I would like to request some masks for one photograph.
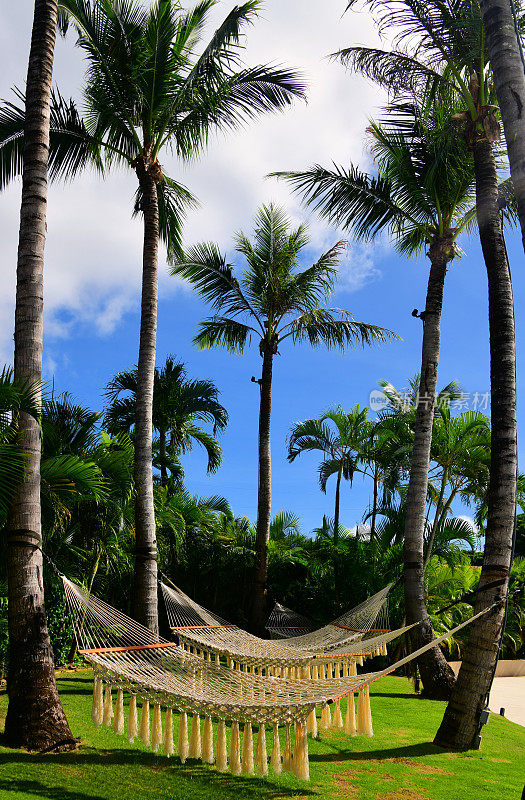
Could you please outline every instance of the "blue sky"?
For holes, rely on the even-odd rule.
[[[197,163],[182,167],[168,155],[163,162],[170,173],[186,182],[201,200],[201,209],[187,220],[186,241],[212,239],[231,252],[232,233],[240,228],[249,233],[257,206],[272,199],[285,205],[295,221],[307,220],[311,225],[312,247],[305,255],[305,266],[342,236],[305,212],[284,185],[263,178],[272,169],[303,169],[314,163],[356,163],[371,168],[363,133],[369,119],[384,100],[374,87],[325,59],[327,54],[351,43],[378,43],[368,15],[344,15],[344,0],[325,0],[323,23],[312,26],[319,9],[317,0],[267,0],[261,19],[249,32],[246,62],[276,61],[301,67],[310,84],[310,100],[277,117],[265,118],[233,136],[214,139],[207,154]],[[49,196],[45,299],[45,374],[59,392],[68,389],[79,402],[101,409],[103,387],[116,372],[136,364],[138,343],[141,225],[130,216],[134,177],[116,173],[104,183],[88,173],[71,184],[52,188]],[[331,405],[367,405],[370,391],[384,378],[401,388],[419,368],[422,324],[411,316],[412,308],[424,308],[428,259],[399,259],[387,242],[366,248],[351,242],[341,270],[341,280],[332,304],[352,311],[356,318],[395,330],[404,340],[363,351],[334,352],[284,345],[275,363],[272,420],[273,510],[289,509],[299,515],[305,533],[321,523],[323,513],[333,513],[333,485],[324,496],[317,487],[317,457],[305,455],[289,465],[285,457],[285,439],[294,421],[317,415]],[[215,380],[231,420],[223,439],[224,466],[216,476],[206,478],[204,455],[196,451],[184,459],[188,489],[197,494],[223,494],[231,503],[236,514],[256,517],[258,388],[249,379],[259,375],[261,362],[256,344],[241,357],[219,351],[201,352],[191,342],[199,321],[208,313],[201,300],[166,273],[165,261],[161,260],[157,364],[171,353],[186,362],[190,376]],[[456,378],[470,396],[489,391],[487,284],[479,246],[474,238],[460,241],[466,255],[451,266],[446,280],[439,385]],[[20,186],[16,183],[0,197],[0,273],[4,290],[0,297],[0,360],[7,362],[12,358],[12,326]],[[7,97],[11,85],[24,85],[31,20],[31,4],[4,4],[0,11],[0,45],[3,55],[0,96]],[[79,52],[69,43],[58,42],[54,74],[62,91],[78,97],[83,68]],[[515,231],[508,238],[517,310],[518,400],[522,383],[520,369],[524,283],[521,239]],[[350,527],[360,520],[369,500],[370,485],[356,478],[353,487],[342,491],[342,523]],[[232,3],[220,2],[212,23],[226,14]]]

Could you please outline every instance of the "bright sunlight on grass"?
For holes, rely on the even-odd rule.
[[[445,752],[430,744],[443,714],[445,703],[424,700],[413,694],[411,684],[404,678],[389,677],[372,684],[371,691],[375,735],[373,739],[349,738],[343,732],[329,731],[318,741],[309,741],[311,782],[304,785],[288,773],[278,778],[271,774],[267,779],[233,777],[192,761],[181,766],[177,757],[169,760],[148,750],[138,741],[133,745],[104,727],[95,728],[91,721],[92,673],[87,671],[59,673],[59,690],[73,733],[82,739],[80,750],[71,753],[39,755],[0,747],[0,798],[71,800],[136,800],[146,796],[174,800],[221,800],[225,798],[258,798],[276,800],[289,797],[349,798],[361,800],[472,800],[485,797],[491,800],[509,800],[520,797],[523,786],[523,755],[525,751],[525,729],[493,714],[483,734],[482,748],[479,752],[457,753]],[[0,719],[5,716],[7,704],[6,693],[0,693]]]

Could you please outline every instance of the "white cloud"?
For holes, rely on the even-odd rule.
[[[170,174],[186,183],[201,201],[201,207],[189,217],[185,231],[187,242],[210,238],[229,249],[233,232],[244,227],[248,232],[257,206],[272,199],[285,205],[295,220],[309,217],[284,183],[263,176],[278,169],[303,169],[316,162],[329,166],[332,161],[345,164],[351,160],[369,165],[362,142],[368,118],[383,99],[376,89],[360,78],[346,74],[342,66],[325,58],[328,54],[351,43],[377,42],[369,15],[343,14],[344,1],[327,0],[320,6],[318,0],[267,0],[260,18],[248,31],[245,61],[249,64],[272,62],[300,68],[309,83],[308,103],[297,103],[282,114],[260,118],[234,134],[216,136],[199,162],[184,167],[165,155],[164,166]],[[88,174],[65,186],[54,186],[49,193],[45,286],[46,337],[74,336],[76,324],[90,322],[96,335],[110,334],[126,312],[137,305],[140,288],[141,222],[131,219],[131,203],[135,187],[134,176],[116,173],[103,182],[97,176]],[[17,183],[0,196],[0,268],[4,292],[0,300],[0,361],[11,359],[12,327],[20,187]],[[8,97],[11,85],[22,86],[26,72],[32,5],[11,3],[0,9],[0,45],[3,55],[3,71],[0,77],[0,96]],[[379,277],[371,247],[351,246],[341,270],[342,289],[350,292]],[[68,42],[57,41],[54,78],[65,94],[78,93],[83,71],[81,53]],[[313,246],[333,243],[337,234],[312,215],[310,219]],[[176,290],[180,286],[161,269],[161,295]],[[215,8],[213,22],[219,22],[233,4],[224,1]]]

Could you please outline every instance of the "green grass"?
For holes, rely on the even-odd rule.
[[[73,733],[82,739],[80,750],[71,753],[38,755],[0,747],[0,798],[63,800],[143,800],[147,797],[170,800],[238,800],[244,798],[279,800],[290,797],[365,800],[456,800],[509,800],[521,798],[524,778],[525,729],[493,714],[484,732],[481,751],[460,754],[445,752],[430,744],[444,712],[444,703],[427,701],[413,695],[410,683],[402,678],[386,677],[372,686],[371,697],[375,736],[371,739],[346,737],[343,732],[329,731],[318,741],[309,740],[311,783],[301,783],[288,773],[277,778],[270,772],[269,778],[246,777],[236,778],[194,762],[181,766],[176,757],[169,760],[148,750],[137,741],[133,746],[106,727],[95,728],[90,719],[92,687],[91,672],[83,671],[59,674],[59,690]],[[7,697],[3,691],[0,695],[0,723],[6,713]],[[271,747],[271,732],[267,744]]]

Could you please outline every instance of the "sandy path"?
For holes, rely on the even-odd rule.
[[[491,692],[489,702],[489,707],[492,712],[499,713],[501,707],[505,708],[505,717],[510,720],[525,727],[525,677],[502,677],[500,678],[495,678]]]

